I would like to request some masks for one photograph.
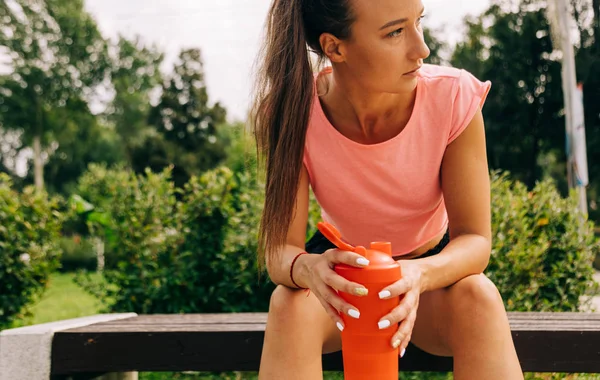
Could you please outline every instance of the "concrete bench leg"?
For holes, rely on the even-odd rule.
[[[55,332],[89,325],[97,323],[123,319],[137,316],[137,313],[124,313],[122,314],[103,314],[36,325],[0,331],[0,380],[49,380],[51,373],[51,350],[53,336]],[[116,377],[115,380],[137,380],[137,372],[128,372],[123,375],[136,377]]]

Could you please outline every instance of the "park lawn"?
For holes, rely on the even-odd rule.
[[[48,288],[38,302],[31,307],[32,316],[26,319],[17,321],[12,327],[18,327],[92,315],[101,313],[102,305],[98,299],[86,292],[73,281],[74,274],[68,273],[55,273],[51,275]],[[139,372],[139,380],[166,380],[170,379],[193,380],[257,380],[256,372],[203,373],[195,372],[172,373],[168,372]],[[548,380],[563,379],[576,380],[600,380],[600,375],[533,374],[529,373],[524,377],[528,380]],[[417,373],[402,373],[400,379],[405,380],[448,380],[453,378],[451,374]],[[324,380],[343,380],[343,373],[333,372],[324,372]],[[99,273],[91,276],[99,278]]]
[[[16,322],[13,327],[25,326],[80,317],[97,314],[101,312],[101,304],[98,299],[84,291],[83,289],[73,282],[73,274],[54,273],[50,277],[48,287],[38,302],[31,307],[32,316]],[[98,274],[93,274],[94,277],[98,277]]]

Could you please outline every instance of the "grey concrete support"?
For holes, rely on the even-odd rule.
[[[123,313],[121,314],[103,314],[36,325],[0,331],[0,380],[48,380],[50,376],[52,338],[55,332],[94,324],[133,317],[137,315],[136,313]],[[115,376],[124,376],[126,377],[107,378],[102,380],[137,380],[137,372],[122,374],[115,374]]]

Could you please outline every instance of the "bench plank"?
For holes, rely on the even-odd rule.
[[[61,331],[54,335],[52,351],[52,373],[56,375],[93,372],[150,371],[183,371],[187,370],[210,371],[257,371],[259,365],[267,313],[232,313],[228,314],[189,314],[145,315]],[[577,372],[600,373],[600,314],[584,313],[509,313],[509,319],[516,348],[524,371],[531,372]],[[452,359],[430,355],[411,345],[400,362],[401,371],[451,371]],[[323,355],[323,370],[342,370],[341,352]]]

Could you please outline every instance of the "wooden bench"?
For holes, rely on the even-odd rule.
[[[97,375],[102,373],[136,371],[258,371],[266,320],[266,313],[242,313],[235,314],[147,315],[142,315],[110,322],[98,323],[55,333],[52,341],[51,370],[53,379],[65,379],[67,375]],[[600,373],[600,314],[586,313],[508,313],[513,337],[524,372],[572,372]],[[411,349],[400,362],[401,371],[452,371],[452,358],[435,357],[417,349]],[[323,355],[323,369],[341,371],[342,367],[341,352]]]

